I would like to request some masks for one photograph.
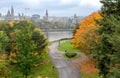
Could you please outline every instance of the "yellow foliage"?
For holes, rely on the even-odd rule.
[[[13,32],[11,32],[10,35],[11,38],[15,38],[15,33]]]
[[[36,32],[40,32],[42,31],[38,28],[35,28],[34,31]]]
[[[17,61],[15,60],[13,60],[13,63],[17,63]]]
[[[33,24],[32,21],[28,20],[24,20],[27,21],[28,24]]]
[[[81,50],[81,51],[86,53],[87,54],[91,54],[90,50],[92,49],[95,44],[93,43],[98,43],[100,39],[100,37],[99,37],[97,32],[96,32],[99,27],[98,25],[97,25],[95,20],[99,20],[102,19],[102,18],[98,12],[95,12],[93,13],[89,16],[85,18],[85,19],[80,22],[80,26],[79,29],[77,29],[75,34],[72,40],[72,42],[75,46],[75,48],[77,48]]]
[[[10,57],[16,57],[16,53],[10,52]]]
[[[6,54],[0,54],[0,64],[6,64],[5,60],[6,58]]]
[[[10,21],[9,24],[10,27],[13,27],[15,22],[14,21]]]
[[[38,52],[33,52],[34,57],[35,56],[38,55]]]

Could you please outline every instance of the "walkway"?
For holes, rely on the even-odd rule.
[[[59,43],[53,43],[53,44],[49,46],[50,51],[49,54],[52,59],[53,62],[58,70],[59,74],[59,78],[81,78],[80,75],[80,73],[78,69],[76,69],[76,68],[71,61],[67,60],[65,60],[62,56],[62,54],[63,52],[57,50],[58,44]]]

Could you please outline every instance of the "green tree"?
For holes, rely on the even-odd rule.
[[[22,27],[22,30],[15,30],[16,38],[15,37],[16,44],[18,48],[18,51],[15,58],[13,59],[16,60],[16,67],[18,71],[22,72],[22,73],[24,76],[26,78],[32,73],[33,68],[39,65],[40,63],[41,57],[41,53],[46,51],[45,50],[45,49],[47,45],[47,41],[43,34],[39,31],[36,31],[36,28],[31,25],[27,26],[24,25],[24,30]],[[26,24],[27,23],[28,25],[28,22],[25,23],[24,20],[22,23]]]
[[[4,31],[0,31],[0,53],[1,51],[1,50],[5,50],[5,45],[7,44],[8,38]]]
[[[102,20],[98,22],[99,26],[100,26],[99,33],[101,37],[101,41],[98,45],[96,49],[97,49],[96,56],[97,54],[98,66],[98,67],[100,71],[100,75],[104,76],[102,77],[105,78],[110,78],[110,75],[109,77],[107,76],[111,73],[112,69],[112,66],[113,68],[115,64],[113,64],[113,57],[116,57],[113,55],[117,55],[115,54],[119,52],[116,49],[117,46],[115,47],[116,44],[114,45],[111,40],[112,37],[113,39],[115,34],[116,28],[115,30],[116,26],[119,26],[119,24],[115,22],[120,21],[118,20],[120,19],[116,18],[120,16],[120,11],[119,13],[120,7],[119,9],[120,5],[120,0],[101,0],[101,2],[103,5],[100,12],[103,18]],[[118,77],[113,77],[116,78]],[[118,60],[117,58],[116,60]],[[115,18],[117,19],[114,19]]]
[[[113,44],[113,49],[115,49],[115,51],[113,55],[112,54],[111,59],[112,65],[111,70],[108,76],[110,78],[120,78],[120,58],[119,60],[120,54],[120,45],[119,47],[120,43],[120,25],[119,27],[120,23],[120,16],[116,17],[114,17],[110,18],[114,20],[111,20],[111,24],[115,25],[115,32],[114,32],[112,37],[111,37],[109,41]]]
[[[16,32],[16,43],[18,47],[19,52],[18,52],[16,57],[15,58],[15,59],[17,62],[16,66],[20,72],[22,72],[25,77],[27,78],[27,76],[31,73],[32,69],[34,66],[35,61],[35,57],[34,57],[33,53],[36,47],[35,46],[33,43],[33,41],[29,38],[31,38],[29,33],[30,31],[25,30],[23,31]]]
[[[10,71],[7,66],[8,64],[6,60],[5,62],[6,58],[5,49],[6,42],[7,44],[8,39],[7,35],[3,32],[5,31],[0,31],[0,77],[8,77],[10,75]]]

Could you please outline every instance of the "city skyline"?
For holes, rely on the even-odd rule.
[[[100,9],[101,5],[99,1],[100,0],[94,0],[94,2],[91,2],[91,0],[16,0],[18,1],[12,0],[9,1],[5,0],[0,0],[0,4],[3,4],[1,5],[0,6],[0,13],[2,13],[2,15],[6,15],[8,10],[8,8],[9,10],[11,6],[13,6],[15,11],[15,15],[18,15],[18,13],[25,13],[23,14],[28,15],[30,16],[34,14],[39,14],[41,17],[46,15],[45,14],[46,8],[48,11],[50,16],[68,16],[66,17],[73,16],[75,14],[77,14],[79,16],[86,16],[90,14],[91,12],[98,11]]]

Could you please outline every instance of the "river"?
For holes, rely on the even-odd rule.
[[[53,41],[65,38],[72,38],[72,34],[73,36],[72,31],[55,31],[53,32],[44,32],[47,37],[49,41]]]

